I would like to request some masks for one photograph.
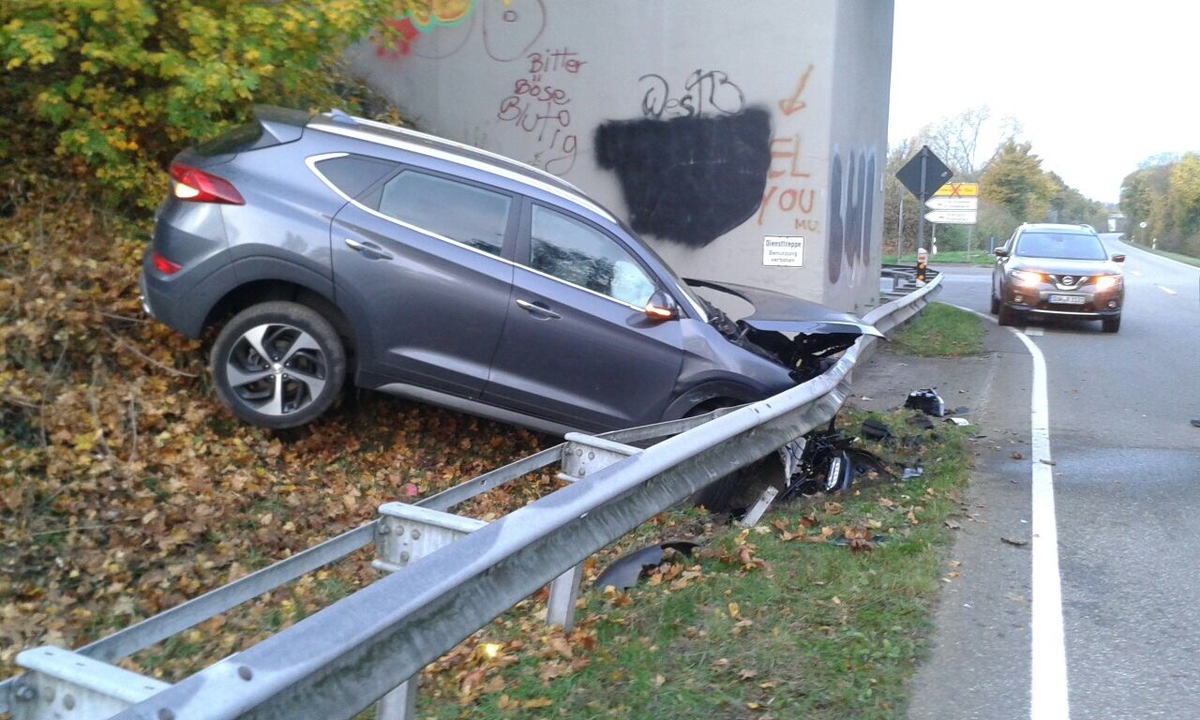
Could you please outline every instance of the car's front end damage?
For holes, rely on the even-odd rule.
[[[848,313],[837,311],[823,305],[781,293],[737,284],[688,279],[687,284],[694,288],[706,289],[734,297],[748,304],[752,309],[748,315],[734,321],[714,302],[705,301],[710,315],[709,324],[720,332],[729,342],[786,368],[795,384],[804,382],[824,372],[833,356],[849,348],[862,336],[885,337],[875,327]]]

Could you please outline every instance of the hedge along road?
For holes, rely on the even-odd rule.
[[[1199,271],[1123,245],[1105,235],[1112,251],[1126,253],[1127,304],[1120,334],[1101,333],[1097,322],[1037,322],[1009,330],[989,322],[984,356],[955,362],[911,359],[893,371],[892,389],[936,386],[950,409],[965,404],[980,434],[972,478],[939,612],[933,652],[918,672],[909,718],[1132,718],[1193,716],[1200,677],[1193,655],[1200,646],[1200,581],[1192,569],[1200,530],[1195,511],[1200,502],[1200,432],[1187,421],[1200,413],[1200,326]],[[986,314],[991,270],[936,266],[945,276],[940,301]],[[1044,405],[1040,406],[1039,354],[1044,360]]]

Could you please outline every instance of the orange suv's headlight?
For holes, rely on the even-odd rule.
[[[1099,291],[1107,290],[1121,285],[1122,281],[1122,277],[1118,275],[1105,275],[1097,277],[1095,282],[1096,290]]]

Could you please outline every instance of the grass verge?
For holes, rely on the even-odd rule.
[[[923,357],[958,357],[975,354],[981,351],[984,328],[978,317],[970,313],[951,306],[939,303],[931,303],[896,336],[889,345],[889,351]]]
[[[926,644],[943,569],[940,549],[952,542],[951,517],[957,513],[968,467],[967,438],[958,427],[931,423],[911,410],[871,416],[886,423],[895,437],[886,445],[869,448],[893,467],[921,465],[922,476],[900,481],[884,473],[847,496],[806,498],[775,506],[754,529],[721,524],[697,511],[678,511],[661,516],[600,557],[602,562],[624,551],[669,540],[692,539],[702,546],[692,557],[670,556],[644,572],[640,584],[626,591],[594,585],[583,592],[577,627],[570,633],[540,626],[541,603],[538,597],[492,623],[424,674],[418,716],[437,720],[509,718],[892,718],[903,717],[909,680]],[[850,410],[840,419],[851,429],[866,416]]]

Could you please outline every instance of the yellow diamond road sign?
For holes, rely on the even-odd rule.
[[[943,185],[933,193],[933,197],[978,197],[978,183],[948,183]]]

